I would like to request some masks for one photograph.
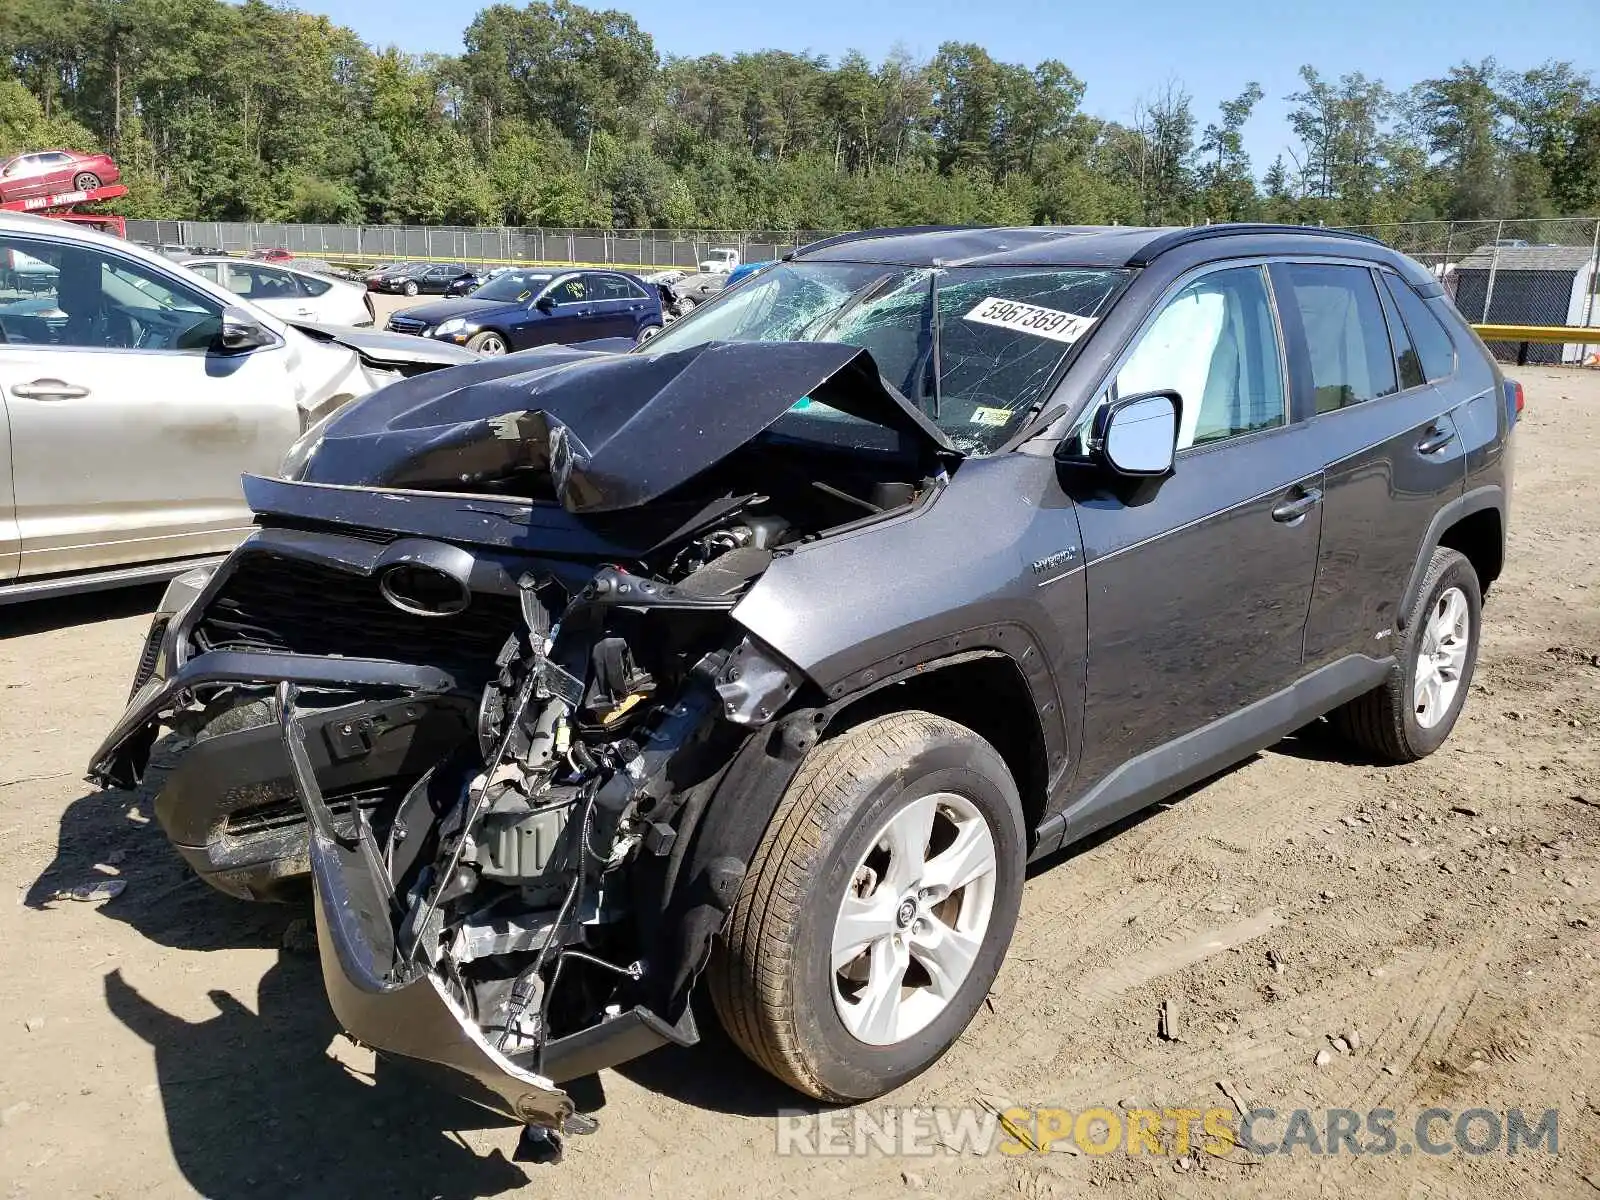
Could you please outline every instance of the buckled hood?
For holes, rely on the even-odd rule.
[[[889,430],[923,453],[960,456],[942,431],[882,378],[868,351],[834,342],[710,343],[667,354],[614,354],[559,348],[491,359],[397,383],[340,412],[322,431],[321,441],[295,475],[302,482],[449,490],[462,490],[527,473],[546,473],[558,502],[573,513],[603,513],[645,504],[702,473],[769,428],[800,401],[811,400]]]

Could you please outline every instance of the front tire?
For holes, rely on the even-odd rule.
[[[1381,761],[1398,764],[1414,761],[1432,753],[1447,739],[1464,705],[1478,654],[1481,629],[1481,586],[1472,564],[1456,550],[1440,548],[1434,551],[1416,601],[1410,610],[1404,632],[1397,635],[1396,661],[1384,683],[1331,713],[1330,721],[1343,737]]]
[[[508,350],[504,337],[496,331],[483,331],[473,336],[467,343],[467,348],[485,356],[497,356],[506,354]]]
[[[403,286],[402,291],[408,297],[414,297],[419,294],[419,285],[414,281],[406,281]]]
[[[1004,761],[990,744],[963,725],[913,710],[871,720],[815,747],[789,786],[755,854],[707,972],[710,994],[723,1025],[747,1056],[779,1079],[809,1096],[833,1102],[861,1101],[883,1095],[920,1074],[941,1057],[968,1026],[997,974],[1015,926],[1023,882],[1025,834],[1018,792]]]

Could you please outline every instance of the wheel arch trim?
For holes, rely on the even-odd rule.
[[[1500,514],[1501,558],[1503,562],[1506,531],[1504,488],[1498,484],[1487,484],[1452,499],[1440,507],[1431,520],[1421,543],[1396,614],[1396,629],[1404,629],[1419,593],[1433,553],[1439,546],[1444,533],[1462,520],[1479,512],[1494,510]]]

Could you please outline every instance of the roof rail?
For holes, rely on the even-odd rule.
[[[971,225],[924,225],[920,226],[881,227],[833,235],[808,244],[782,257],[786,261],[826,248],[855,241],[884,236],[967,231],[984,227]]]
[[[1337,228],[1266,223],[1224,223],[1176,230],[1158,236],[1129,257],[1126,265],[1137,267],[1146,266],[1157,257],[1177,247],[1199,241],[1235,235],[1280,234],[1339,238],[1379,245],[1384,244],[1369,236]]]

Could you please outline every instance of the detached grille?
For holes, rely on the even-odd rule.
[[[227,816],[223,829],[228,836],[247,837],[306,825],[306,815],[297,797],[290,797],[270,801],[235,811]],[[327,795],[325,800],[335,820],[335,826],[342,831],[351,827],[349,817],[353,806],[370,815],[387,802],[401,799],[410,786],[410,781],[390,780],[379,784],[372,784]]]
[[[488,593],[475,593],[467,610],[454,616],[431,618],[411,615],[394,608],[381,596],[377,580],[312,563],[261,554],[244,557],[196,626],[195,637],[203,649],[289,652],[309,655],[380,659],[439,667],[466,687],[480,683],[494,675],[496,656],[521,619],[516,598]]]

